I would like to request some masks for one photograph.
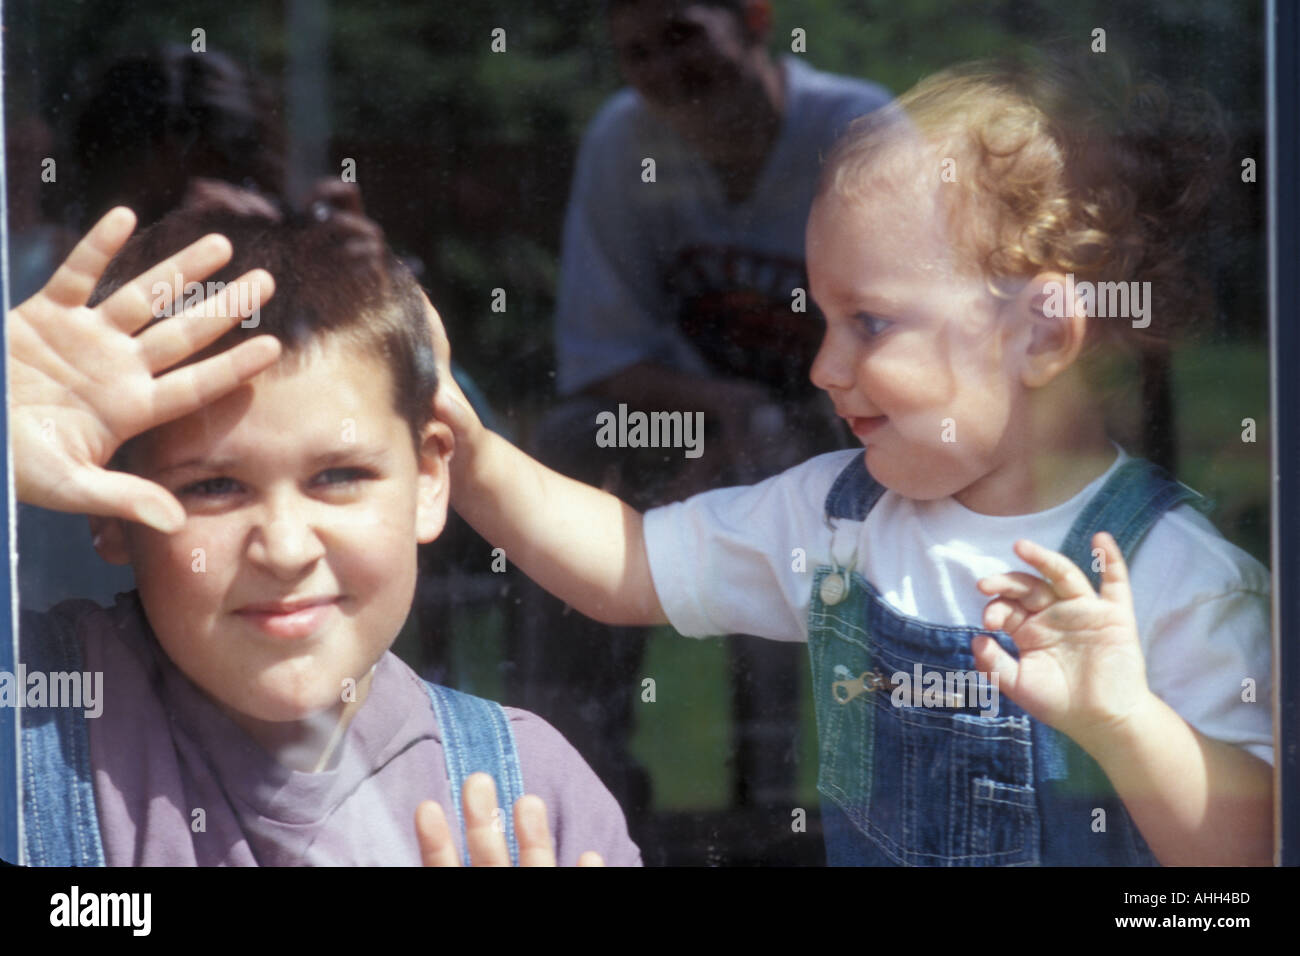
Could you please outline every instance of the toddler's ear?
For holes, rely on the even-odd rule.
[[[417,541],[428,544],[440,535],[445,525],[450,493],[450,460],[454,451],[455,439],[450,427],[437,419],[433,419],[421,429],[422,440],[418,463],[419,471],[417,498]]]
[[[1044,386],[1075,363],[1085,344],[1088,318],[1072,294],[1073,283],[1060,273],[1040,273],[1027,283],[1010,305],[1016,311],[1016,317],[1024,322],[1025,330],[1021,380],[1027,386],[1033,388]]]
[[[126,544],[126,530],[122,519],[94,516],[90,516],[89,520],[93,546],[101,558],[110,564],[125,565],[130,564],[130,556]]]

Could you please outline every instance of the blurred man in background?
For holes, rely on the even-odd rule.
[[[804,230],[822,157],[850,121],[889,102],[886,90],[874,84],[815,71],[796,57],[774,58],[768,50],[773,8],[769,0],[611,0],[606,5],[611,40],[628,87],[605,103],[584,135],[566,214],[556,316],[557,388],[564,400],[539,425],[535,452],[554,468],[605,487],[643,509],[724,484],[751,483],[842,443],[833,414],[807,379],[822,324],[809,310],[803,259]],[[644,635],[567,616],[553,599],[538,593],[519,649],[523,705],[541,712],[573,740],[624,805],[634,830],[645,817],[651,798],[647,776],[627,752],[633,702],[640,693]],[[794,793],[801,648],[754,641],[728,641],[737,730],[732,802],[737,807],[781,807],[787,818]],[[601,448],[596,440],[598,412],[629,410],[702,412],[706,424],[702,456],[687,458],[681,449]],[[636,835],[642,846],[656,846],[644,831]]]

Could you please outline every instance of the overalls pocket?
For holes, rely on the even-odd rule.
[[[1032,730],[1027,716],[984,717],[957,709],[896,706],[889,696],[880,695],[875,702],[874,778],[871,785],[871,812],[863,831],[898,862],[907,865],[952,866],[1024,865],[1037,863],[1039,827],[1032,776]]]
[[[1004,865],[1037,863],[1037,800],[1034,788],[1001,783],[985,777],[978,777],[972,780],[971,848],[976,855],[986,858],[996,858],[995,862]]]

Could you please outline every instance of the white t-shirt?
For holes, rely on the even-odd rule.
[[[852,120],[889,102],[889,94],[879,85],[814,70],[795,58],[782,60],[786,81],[786,105],[781,127],[753,193],[741,203],[729,203],[715,170],[651,113],[634,90],[621,90],[602,107],[583,136],[566,214],[556,312],[557,388],[567,396],[640,361],[651,361],[683,372],[705,374],[709,370],[697,350],[675,324],[671,275],[685,273],[684,282],[723,289],[729,284],[783,300],[787,313],[803,267],[805,228],[824,154]],[[654,182],[642,181],[647,158],[655,160]],[[699,256],[684,262],[681,254],[698,249]]]
[[[1200,732],[1273,762],[1271,701],[1269,573],[1260,563],[1222,537],[1208,520],[1187,504],[1165,512],[1139,544],[1129,568],[1138,628],[1151,689]],[[833,481],[862,449],[821,455],[757,485],[715,490],[646,513],[645,538],[652,576],[662,607],[674,628],[688,636],[746,633],[778,640],[805,641],[814,570],[831,563],[832,533],[824,518],[824,503]],[[980,628],[987,599],[975,586],[979,578],[1007,571],[1033,571],[1012,552],[1015,539],[1026,538],[1056,550],[1089,500],[1127,456],[1122,450],[1111,468],[1068,501],[1040,513],[996,517],[972,512],[950,497],[919,502],[886,490],[864,522],[842,522],[854,529],[835,538],[837,564],[846,566],[856,549],[855,567],[896,611],[933,624]],[[1245,679],[1254,679],[1254,702],[1242,701]]]

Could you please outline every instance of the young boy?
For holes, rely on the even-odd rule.
[[[30,672],[103,674],[101,711],[24,707],[24,857],[34,864],[183,865],[391,864],[454,862],[472,844],[478,863],[504,827],[487,781],[471,779],[464,788],[468,841],[426,801],[460,810],[462,785],[474,770],[490,770],[508,808],[526,785],[550,810],[520,800],[512,844],[523,861],[545,854],[548,831],[557,835],[559,862],[571,865],[593,848],[613,865],[639,864],[619,807],[580,757],[548,724],[533,715],[428,686],[388,650],[410,611],[416,580],[416,546],[437,538],[445,520],[452,435],[431,413],[436,382],[424,298],[410,275],[362,221],[346,215],[292,222],[247,195],[177,212],[125,245],[135,218],[116,208],[92,230],[42,292],[9,315],[11,426],[18,497],[40,506],[91,514],[97,550],[109,561],[133,564],[139,588],[108,608],[77,600],[23,619],[21,660]],[[225,266],[201,302],[194,285]]]

